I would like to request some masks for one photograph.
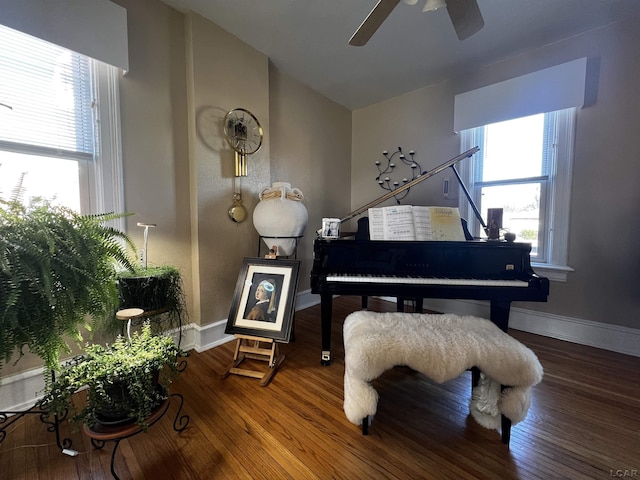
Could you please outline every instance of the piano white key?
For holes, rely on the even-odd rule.
[[[420,277],[407,277],[363,275],[343,274],[330,274],[326,276],[326,282],[359,283],[385,283],[408,284],[435,285],[475,286],[517,287],[528,287],[528,282],[520,280],[502,280],[480,279],[444,278]]]

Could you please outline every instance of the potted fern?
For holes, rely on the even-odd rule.
[[[72,413],[71,420],[84,423],[91,427],[97,423],[112,426],[134,422],[146,429],[146,421],[156,407],[166,399],[168,394],[168,386],[177,376],[181,370],[178,360],[183,353],[170,337],[152,334],[150,325],[147,321],[140,331],[136,332],[129,338],[119,336],[114,343],[106,346],[95,344],[86,346],[83,355],[72,362],[58,374],[57,379],[48,386],[43,401],[49,410],[61,416],[67,411]],[[74,400],[74,393],[86,386],[87,402],[80,402],[81,408]]]
[[[134,269],[127,255],[127,246],[134,247],[126,234],[105,223],[122,215],[118,214],[82,215],[70,209],[52,204],[45,200],[36,200],[26,207],[16,198],[8,200],[0,199],[0,367],[15,355],[21,357],[26,349],[41,357],[47,370],[59,370],[61,352],[71,352],[69,341],[82,342],[81,326],[91,331],[92,322],[110,321],[118,305],[118,292],[116,284],[116,268]]]

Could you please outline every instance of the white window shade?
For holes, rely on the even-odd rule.
[[[0,23],[6,26],[120,68],[127,71],[129,67],[128,60],[127,22],[126,9],[107,0],[0,0]]]
[[[455,132],[512,119],[574,107],[581,107],[584,102],[587,58],[581,58],[569,62],[457,95],[455,96],[454,117],[454,128]]]

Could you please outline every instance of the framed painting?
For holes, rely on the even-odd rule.
[[[245,258],[237,281],[225,333],[230,334],[252,335],[258,337],[269,338],[282,343],[289,343],[295,307],[295,300],[300,261],[256,258]]]

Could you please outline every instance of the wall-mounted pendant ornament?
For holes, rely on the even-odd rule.
[[[233,205],[229,208],[228,213],[229,216],[234,222],[239,223],[243,222],[247,218],[247,213],[245,208],[242,204],[242,199],[240,193],[233,193]]]

